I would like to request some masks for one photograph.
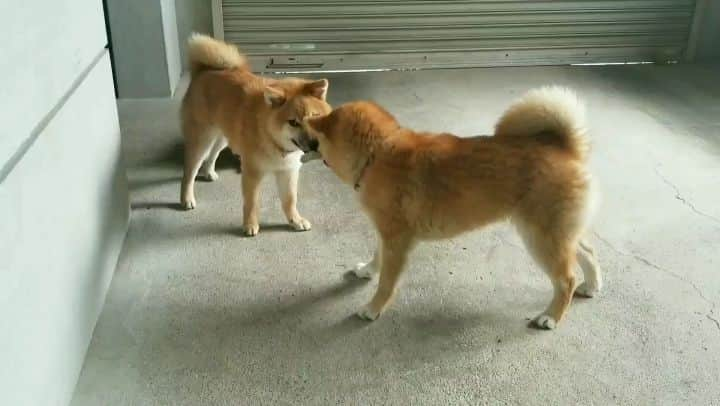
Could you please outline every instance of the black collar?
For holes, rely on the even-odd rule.
[[[373,160],[373,156],[371,155],[370,155],[365,162],[360,171],[354,183],[354,190],[359,190],[360,186],[360,182],[364,176],[365,173],[367,168],[372,164]]]

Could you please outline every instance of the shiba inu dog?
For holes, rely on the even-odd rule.
[[[185,139],[184,171],[180,200],[183,208],[192,209],[197,206],[193,185],[198,174],[211,181],[216,180],[215,162],[223,149],[228,146],[242,160],[243,224],[246,235],[253,236],[259,232],[258,208],[259,186],[264,176],[271,173],[275,175],[283,209],[289,223],[295,230],[309,230],[312,224],[300,215],[296,207],[301,152],[293,141],[304,131],[301,124],[305,118],[330,112],[331,107],[325,102],[329,83],[325,79],[313,81],[295,78],[272,79],[253,75],[245,59],[236,47],[203,35],[195,34],[189,38],[189,51],[192,78],[181,108],[182,131]]]
[[[516,227],[529,251],[551,280],[555,293],[546,310],[533,320],[539,328],[552,329],[565,315],[574,292],[591,297],[600,291],[602,283],[600,272],[592,247],[582,239],[594,210],[594,186],[586,165],[589,150],[584,123],[584,108],[573,92],[563,88],[549,87],[531,91],[507,110],[497,124],[493,136],[462,138],[453,135],[418,132],[401,126],[392,115],[376,104],[369,102],[353,102],[340,106],[327,115],[307,118],[304,123],[308,132],[298,135],[297,142],[305,152],[318,150],[325,162],[340,179],[355,188],[361,205],[377,229],[379,244],[373,259],[368,264],[359,264],[355,271],[358,277],[369,278],[379,271],[379,284],[373,299],[357,314],[364,319],[374,320],[387,308],[395,294],[398,280],[405,268],[409,252],[422,240],[449,238],[500,220],[510,220]],[[574,267],[578,262],[584,272],[584,281],[576,289]]]

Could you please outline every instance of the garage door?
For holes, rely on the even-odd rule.
[[[646,61],[664,62],[681,59],[687,44],[696,0],[518,1],[449,0],[445,1],[424,0],[404,1],[382,0],[214,0],[213,13],[216,36],[236,44],[249,54],[255,67],[265,71],[388,69],[405,69],[447,67],[493,66]]]

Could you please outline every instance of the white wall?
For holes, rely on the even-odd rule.
[[[108,53],[104,48],[106,41],[100,0],[26,0],[22,2],[4,2],[0,8],[0,34],[3,56],[0,60],[0,122],[2,126],[0,143],[0,405],[65,405],[69,402],[125,236],[128,218],[128,196],[124,170],[120,155],[120,136]]]
[[[101,51],[106,43],[101,0],[25,0],[21,2],[0,1],[0,33],[2,54],[0,58],[0,108],[0,121],[2,128],[0,139],[0,163],[5,163],[21,144],[26,141],[36,125],[57,103],[61,96],[68,91],[70,85]]]

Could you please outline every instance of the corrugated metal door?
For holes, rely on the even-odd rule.
[[[666,61],[681,59],[688,40],[696,0],[570,0],[547,1],[418,0],[406,1],[378,0],[213,0],[216,35],[236,44],[251,56],[255,67],[265,71],[373,69],[558,64],[593,62]]]

